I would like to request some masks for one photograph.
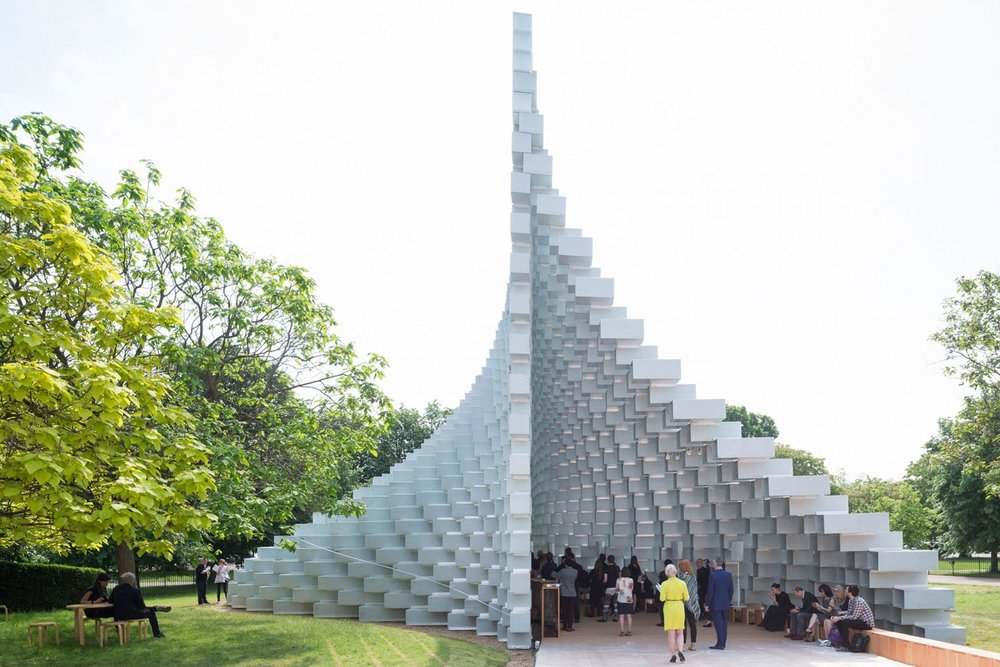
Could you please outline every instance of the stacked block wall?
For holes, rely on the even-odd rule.
[[[613,303],[614,284],[592,265],[592,240],[566,225],[566,202],[552,186],[553,161],[545,149],[532,63],[530,15],[514,14],[511,257],[507,303],[488,362],[454,415],[417,451],[355,496],[369,508],[361,519],[318,516],[288,536],[300,546],[294,553],[276,547],[262,548],[232,585],[231,604],[247,610],[442,625],[500,637],[513,649],[531,646],[529,558],[533,546],[558,552],[571,545],[585,562],[603,551],[625,559],[635,554],[645,569],[655,571],[664,558],[724,556],[739,574],[739,600],[764,603],[771,582],[815,590],[819,583],[859,583],[882,628],[964,643],[964,629],[949,624],[954,592],[927,588],[927,570],[936,566],[936,552],[904,551],[900,534],[889,530],[887,514],[849,515],[845,496],[830,496],[826,477],[793,477],[790,461],[775,459],[772,439],[742,437],[740,424],[724,422],[725,401],[698,397],[695,385],[681,382],[681,361],[661,358],[656,347],[643,344],[643,323]]]

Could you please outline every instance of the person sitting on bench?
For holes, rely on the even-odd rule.
[[[147,607],[137,586],[137,580],[135,574],[126,571],[119,578],[119,583],[111,593],[110,600],[113,605],[113,616],[116,621],[126,620],[147,619],[150,624],[154,637],[159,638],[166,637],[159,629],[156,612],[169,612],[171,608],[162,606]]]
[[[110,579],[109,575],[102,572],[97,577],[93,585],[89,588],[81,599],[80,604],[96,604],[109,602],[109,594],[107,589]],[[85,616],[90,619],[109,618],[113,616],[113,609],[109,608],[104,608],[100,609],[84,609]]]
[[[849,629],[868,630],[872,629],[875,621],[873,613],[867,602],[859,596],[860,588],[853,584],[847,587],[848,607],[846,613],[831,617],[824,622],[828,635],[831,625],[836,624],[844,644],[839,650],[847,651],[847,644],[849,636]]]

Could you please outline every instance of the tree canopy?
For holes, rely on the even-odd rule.
[[[981,270],[974,278],[961,278],[956,281],[957,295],[944,301],[945,326],[930,338],[943,346],[947,360],[946,373],[957,377],[973,392],[964,399],[962,408],[954,418],[940,420],[938,434],[925,445],[925,454],[907,471],[922,495],[932,498],[947,529],[944,546],[957,553],[984,551],[991,553],[991,572],[1000,571],[998,556],[1000,549],[1000,275]]]
[[[778,429],[772,417],[762,414],[751,412],[744,406],[736,405],[727,405],[725,421],[742,423],[742,437],[771,437],[776,438],[780,435]]]
[[[186,416],[192,443],[198,443],[197,472],[202,478],[215,480],[189,509],[200,517],[213,516],[212,526],[201,524],[211,538],[264,538],[317,511],[348,513],[362,511],[348,498],[356,476],[351,464],[356,454],[376,451],[379,437],[386,431],[391,404],[378,385],[386,364],[379,355],[360,356],[352,344],[338,338],[332,309],[316,299],[314,282],[303,269],[252,256],[227,239],[219,222],[196,215],[194,197],[182,188],[173,204],[159,202],[155,193],[162,176],[153,164],[144,160],[142,174],[125,169],[111,194],[76,171],[83,135],[43,116],[31,114],[0,128],[0,135],[33,153],[40,170],[32,189],[71,212],[78,237],[101,250],[119,306],[131,313],[155,313],[160,320],[127,319],[142,334],[125,333],[112,355],[126,365],[156,359],[160,375],[146,373],[148,382],[158,381]]]
[[[180,324],[176,309],[147,307],[128,300],[113,263],[74,226],[69,207],[48,195],[40,185],[33,155],[12,141],[8,130],[0,133],[0,520],[0,546],[31,541],[63,553],[73,547],[96,548],[110,539],[136,545],[140,550],[169,555],[172,535],[207,529],[212,515],[191,504],[214,489],[210,473],[202,467],[207,452],[192,434],[189,414],[174,401],[169,380],[161,371],[156,356],[140,351]]]
[[[393,411],[389,419],[390,427],[378,439],[375,452],[362,451],[355,458],[354,469],[357,473],[357,486],[368,484],[372,479],[388,472],[391,467],[405,458],[407,454],[417,449],[438,428],[443,425],[452,412],[451,408],[444,408],[436,401],[429,402],[423,412],[403,406]]]

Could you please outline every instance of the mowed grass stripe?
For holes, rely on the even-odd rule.
[[[113,645],[103,650],[98,648],[92,624],[87,626],[87,644],[83,648],[73,641],[72,613],[64,609],[41,612],[12,612],[9,621],[0,623],[0,664],[33,667],[42,665],[60,667],[99,664],[103,667],[148,667],[153,664],[174,667],[245,667],[295,667],[312,666],[361,667],[371,666],[442,667],[495,667],[505,665],[509,657],[507,651],[486,648],[470,642],[438,637],[413,630],[341,619],[318,619],[306,616],[221,611],[213,606],[197,606],[193,587],[171,591],[166,595],[145,594],[149,604],[173,605],[173,612],[158,615],[166,639],[134,640],[124,648]],[[62,639],[61,645],[28,648],[25,639],[28,624],[40,621],[57,621]]]
[[[394,640],[394,636],[392,634],[388,634],[384,637],[385,645],[401,660],[400,664],[409,667],[418,667],[418,665],[399,648]]]
[[[334,643],[328,640],[326,642],[327,647],[332,659],[334,667],[346,667],[344,663],[341,660],[339,656]]]

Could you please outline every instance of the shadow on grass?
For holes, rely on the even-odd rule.
[[[29,667],[36,665],[88,665],[142,667],[165,665],[172,667],[226,667],[238,665],[284,666],[323,665],[354,667],[369,665],[420,667],[488,667],[505,665],[509,657],[506,651],[485,648],[475,644],[403,629],[353,621],[320,619],[309,617],[219,611],[212,606],[197,606],[190,595],[155,595],[155,604],[168,604],[174,606],[173,612],[158,614],[161,630],[168,636],[164,639],[134,639],[125,646],[112,645],[103,649],[98,647],[93,622],[86,625],[86,645],[82,647],[74,641],[71,611],[64,610],[11,614],[9,621],[0,625],[0,664]],[[28,648],[25,633],[30,622],[57,621],[62,644]]]

